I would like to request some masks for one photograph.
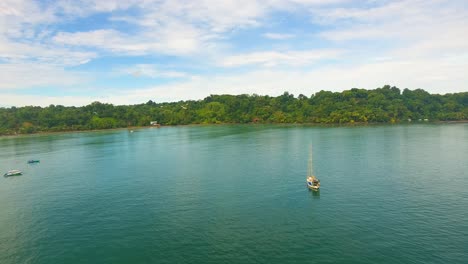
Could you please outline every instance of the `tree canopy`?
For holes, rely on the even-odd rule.
[[[150,100],[146,103],[134,105],[118,105],[96,102],[80,107],[67,107],[59,105],[51,105],[47,107],[30,106],[22,107],[0,108],[0,135],[33,133],[40,132],[103,129],[137,126],[149,126],[151,121],[156,121],[163,125],[238,123],[324,123],[328,124],[337,123],[341,124],[352,123],[388,123],[415,121],[419,120],[444,121],[468,120],[468,92],[449,94],[431,94],[421,89],[412,90],[406,89],[402,91],[398,88],[387,85],[373,90],[359,89],[355,88],[341,92],[320,91],[308,97],[302,94],[295,96],[287,92],[277,97],[256,95],[211,95],[202,100],[192,100],[167,103],[156,103]]]

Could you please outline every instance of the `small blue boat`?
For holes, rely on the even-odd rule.
[[[28,160],[28,164],[38,163],[41,161],[39,160]]]

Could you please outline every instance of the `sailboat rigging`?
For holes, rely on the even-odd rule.
[[[309,189],[314,190],[319,190],[320,186],[320,182],[317,177],[316,178],[313,172],[312,155],[312,147],[311,145],[310,149],[308,165],[307,178],[306,177],[307,186]]]

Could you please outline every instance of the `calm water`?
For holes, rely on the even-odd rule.
[[[0,138],[0,167],[2,174],[10,169],[22,169],[25,175],[0,179],[0,263],[267,263],[468,263],[468,124],[432,125],[357,127],[231,126],[181,127],[127,131],[76,133],[9,138]],[[307,190],[305,184],[308,154],[308,145],[313,141],[314,169],[322,184],[321,192],[315,193]],[[26,161],[33,158],[41,160],[40,164],[28,165]]]

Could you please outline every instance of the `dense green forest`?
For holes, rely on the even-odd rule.
[[[347,124],[352,123],[403,122],[424,120],[435,121],[468,120],[468,92],[441,95],[437,94],[431,94],[421,89],[412,90],[406,89],[402,90],[388,85],[374,90],[353,89],[340,92],[320,91],[308,97],[301,94],[296,97],[288,92],[276,97],[256,95],[212,95],[202,100],[193,100],[168,103],[156,103],[151,100],[144,104],[132,105],[115,105],[96,102],[80,107],[67,107],[59,105],[51,105],[47,107],[28,106],[22,107],[0,108],[0,135],[19,134],[53,131],[62,131],[117,128],[135,126],[149,126],[151,121],[156,121],[162,125],[241,123],[332,123]]]

